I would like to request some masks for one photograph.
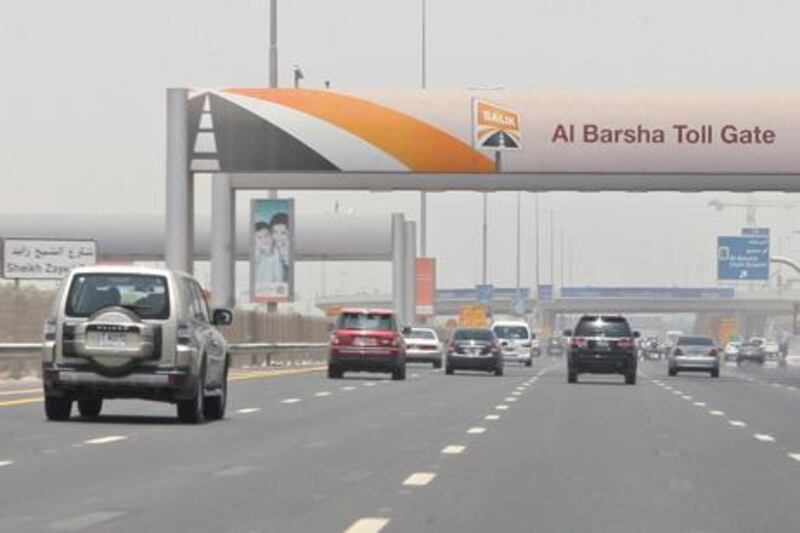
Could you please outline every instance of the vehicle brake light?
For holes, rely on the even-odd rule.
[[[632,338],[620,338],[617,343],[618,347],[623,348],[630,348],[634,346],[634,342]]]
[[[570,345],[575,348],[585,348],[587,345],[587,341],[585,338],[581,337],[574,337],[570,339]]]
[[[341,344],[341,340],[336,334],[332,334],[330,337],[330,344],[333,345],[339,345]]]
[[[43,331],[43,337],[44,341],[55,341],[56,336],[57,324],[55,318],[49,318],[44,322]]]
[[[378,344],[382,346],[397,346],[398,342],[397,338],[379,338],[378,340]]]
[[[187,345],[191,343],[193,336],[193,332],[192,327],[190,322],[181,320],[182,321],[178,321],[177,326],[176,335],[178,344]]]

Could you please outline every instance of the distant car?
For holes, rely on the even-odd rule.
[[[660,359],[661,355],[661,349],[660,344],[657,337],[650,336],[646,338],[641,342],[640,347],[641,352],[644,359]]]
[[[386,372],[391,374],[393,380],[404,380],[406,376],[406,361],[405,342],[399,330],[394,312],[390,310],[374,309],[343,309],[337,320],[336,328],[331,335],[330,341],[328,367],[328,377],[332,379],[342,378],[345,372],[353,371],[360,372]]]
[[[735,360],[738,354],[741,347],[742,343],[737,341],[731,341],[725,344],[724,350],[725,360]]]
[[[577,383],[580,373],[613,374],[623,374],[626,384],[635,385],[638,359],[636,352],[635,340],[638,336],[638,332],[632,332],[627,320],[622,316],[586,315],[580,318],[574,331],[567,330],[563,334],[570,339],[567,349],[567,370],[569,383]]]
[[[548,355],[553,356],[561,357],[564,353],[564,343],[563,339],[557,337],[553,337],[548,340],[547,347],[547,351]]]
[[[765,361],[765,355],[763,349],[762,343],[756,341],[756,342],[747,341],[741,345],[736,357],[736,363],[740,366],[746,363],[756,363],[760,365],[763,365]]]
[[[431,363],[435,369],[441,368],[442,364],[442,347],[438,337],[436,331],[430,328],[413,327],[403,332],[406,346],[406,362],[414,362]]]
[[[768,341],[764,343],[763,348],[766,360],[778,360],[780,353],[780,348],[777,342],[772,341]]]
[[[224,418],[227,401],[227,379],[230,360],[227,342],[216,326],[229,325],[233,317],[231,311],[224,309],[209,310],[201,285],[189,275],[167,269],[124,266],[77,267],[68,275],[54,307],[54,314],[45,322],[43,352],[43,379],[46,417],[50,420],[67,420],[75,403],[82,417],[98,417],[106,399],[127,398],[163,401],[176,404],[178,419],[189,424]]]
[[[527,323],[519,321],[506,321],[502,322],[498,321],[492,325],[492,330],[500,343],[505,361],[519,362],[528,366],[532,366],[533,348],[533,341],[536,337],[531,331]]]
[[[701,336],[682,336],[677,339],[676,345],[668,356],[668,374],[673,377],[682,371],[707,372],[714,378],[718,378],[720,366],[718,351],[712,338]]]
[[[455,370],[468,370],[485,371],[493,373],[497,376],[502,376],[504,364],[502,350],[497,338],[491,329],[481,328],[460,328],[455,331],[447,348],[446,359],[446,374],[453,374]]]

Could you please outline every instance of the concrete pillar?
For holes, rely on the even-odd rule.
[[[231,187],[230,178],[228,174],[213,175],[212,190],[211,247],[211,293],[212,306],[216,308],[220,307],[231,308],[235,307],[235,192]]]
[[[416,314],[416,223],[408,220],[405,225],[404,284],[404,293],[405,321],[402,325],[411,325],[415,322]]]
[[[193,269],[193,189],[192,177],[189,170],[189,146],[187,116],[188,89],[173,89],[167,89],[166,192],[166,223],[165,258],[167,267],[173,269],[191,273]]]
[[[405,241],[405,223],[403,214],[399,213],[392,213],[392,295],[393,307],[397,315],[398,322],[403,325],[405,312],[404,301],[404,277],[403,273],[404,269]]]

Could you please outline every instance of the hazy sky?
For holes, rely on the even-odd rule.
[[[1,0],[0,5],[0,68],[3,74],[0,104],[0,208],[5,212],[73,213],[162,212],[164,203],[164,88],[171,86],[209,87],[263,85],[267,78],[268,0]],[[593,0],[428,0],[430,89],[501,85],[513,89],[682,90],[797,90],[800,4],[794,0]],[[745,218],[741,208],[715,212],[706,205],[711,198],[742,202],[746,196],[725,194],[583,194],[553,193],[540,196],[544,219],[551,208],[573,254],[572,282],[583,284],[714,284],[716,235],[738,232]],[[293,0],[281,2],[279,42],[281,83],[289,82],[292,63],[303,66],[306,87],[318,87],[328,78],[336,89],[417,88],[420,82],[420,0]],[[439,284],[445,286],[470,286],[480,278],[480,195],[447,192],[430,196],[429,252],[439,258]],[[514,283],[514,193],[497,193],[490,196],[490,279],[499,286]],[[357,213],[404,211],[417,218],[418,194],[297,193],[299,213],[331,210],[336,199]],[[347,275],[346,266],[328,266],[328,291],[389,290],[388,265],[359,266],[359,276]],[[800,235],[789,237],[800,225],[800,211],[761,209],[758,222],[773,227],[774,242],[800,257]],[[533,279],[532,195],[524,194],[523,279]],[[302,265],[297,289],[306,297],[320,290],[319,265]],[[548,226],[543,227],[543,281],[548,281]],[[760,202],[795,201],[792,195],[756,194]],[[198,210],[208,210],[208,188],[198,187]]]

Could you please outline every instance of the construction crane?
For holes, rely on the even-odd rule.
[[[793,209],[800,206],[796,203],[792,202],[756,202],[750,194],[746,202],[723,202],[717,199],[713,199],[708,202],[709,206],[721,211],[725,208],[742,208],[746,209],[746,226],[755,226],[756,222],[756,212],[757,208]]]

